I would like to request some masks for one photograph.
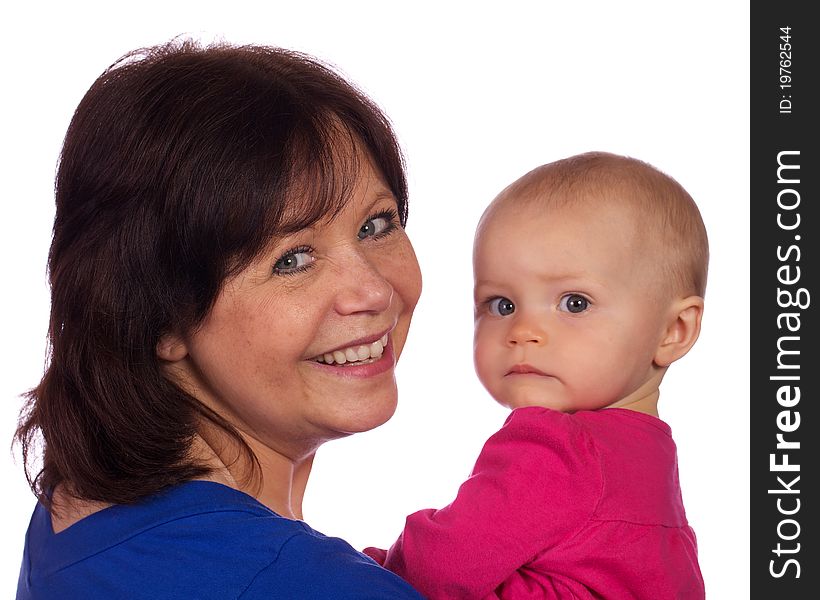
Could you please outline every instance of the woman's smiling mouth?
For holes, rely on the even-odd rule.
[[[383,355],[385,346],[387,345],[388,333],[385,333],[382,337],[377,340],[370,343],[353,345],[348,347],[339,349],[319,355],[310,360],[329,365],[360,364],[364,364],[378,360]]]

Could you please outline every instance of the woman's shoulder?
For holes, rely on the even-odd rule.
[[[250,600],[257,598],[269,599],[273,590],[281,598],[396,599],[420,599],[419,595],[405,582],[339,538],[327,536],[313,529],[305,522],[281,517],[251,497],[230,488],[209,482],[200,482],[196,487],[208,487],[207,493],[218,500],[212,504],[207,520],[219,522],[219,526],[211,530],[207,542],[209,548],[219,547],[219,556],[232,547],[235,563],[231,568],[236,572],[247,570],[249,565],[255,570],[239,598]],[[200,526],[199,519],[194,517],[190,525]],[[216,539],[222,540],[222,544],[215,544]]]
[[[258,573],[247,590],[239,597],[243,600],[268,599],[273,588],[284,598],[326,599],[333,598],[344,600],[376,599],[417,600],[423,599],[409,584],[339,538],[328,537],[309,528],[305,531],[290,537],[274,560]]]
[[[317,589],[327,589],[331,581],[345,585],[346,577],[366,589],[384,587],[383,581],[393,576],[356,551],[345,542],[324,536],[303,522],[282,517],[244,493],[214,482],[194,481],[173,487],[134,505],[108,507],[85,518],[58,534],[52,532],[47,512],[39,506],[30,527],[20,581],[21,585],[48,598],[50,589],[94,596],[93,590],[75,587],[92,580],[96,588],[114,590],[123,597],[146,598],[181,597],[214,598],[323,597],[319,595],[283,594],[279,590],[296,590],[293,585],[324,586]],[[414,598],[410,591],[404,595],[383,593],[380,597]]]
[[[279,515],[248,494],[215,481],[189,481],[157,494],[144,503],[131,506],[115,506],[105,510],[116,513],[110,516],[125,521],[132,536],[137,532],[149,533],[153,530],[182,533],[181,539],[193,542],[199,537],[208,539],[212,545],[222,538],[227,538],[222,542],[249,548],[259,540],[264,540],[264,546],[269,553],[285,544],[290,536],[313,532],[311,528],[302,521],[287,518]]]

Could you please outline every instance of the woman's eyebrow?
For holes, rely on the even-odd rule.
[[[380,187],[382,188],[375,191],[374,198],[374,203],[384,199],[388,199],[396,201],[394,194],[388,189],[384,187]]]
[[[380,185],[379,188],[374,191],[370,201],[366,205],[365,211],[369,212],[375,205],[384,200],[390,200],[394,202],[398,205],[398,201],[393,193]]]

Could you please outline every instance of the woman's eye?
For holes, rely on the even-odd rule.
[[[566,294],[561,299],[559,303],[559,310],[572,313],[579,313],[588,309],[590,305],[589,300],[580,294]]]
[[[511,314],[515,311],[515,306],[513,302],[507,298],[503,297],[498,297],[489,301],[488,306],[490,314],[497,316],[507,316]]]
[[[279,258],[275,263],[272,270],[274,274],[292,274],[303,271],[311,265],[315,260],[311,253],[311,249],[307,247],[299,247],[288,251]]]
[[[397,214],[394,210],[389,210],[370,216],[361,227],[358,233],[358,239],[362,240],[368,238],[379,238],[390,233],[396,226]]]

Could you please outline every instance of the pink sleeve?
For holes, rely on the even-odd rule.
[[[408,516],[403,533],[389,550],[383,564],[409,582],[430,600],[441,599],[496,597],[494,590],[521,567],[579,529],[591,515],[601,492],[600,470],[589,437],[576,427],[569,416],[535,406],[514,410],[501,429],[486,442],[470,478],[462,484],[454,501],[440,510],[426,509]]]
[[[385,561],[387,556],[387,551],[383,549],[375,547],[368,547],[364,549],[361,552],[376,561],[379,565],[384,566]]]

